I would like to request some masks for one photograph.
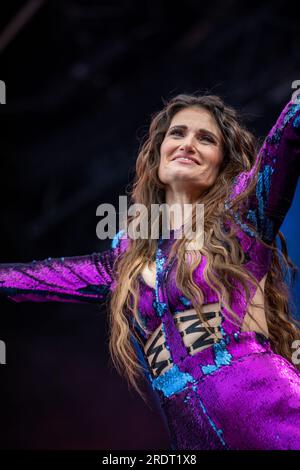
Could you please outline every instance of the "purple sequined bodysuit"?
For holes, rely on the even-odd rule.
[[[224,306],[220,304],[220,323],[216,323],[215,329],[221,337],[215,342],[207,335],[201,338],[209,346],[193,354],[185,344],[175,319],[180,313],[191,308],[191,303],[178,289],[175,282],[176,260],[167,264],[167,255],[174,240],[172,235],[170,240],[158,240],[156,254],[156,288],[151,288],[140,277],[140,291],[139,312],[142,322],[147,328],[147,333],[132,321],[132,327],[145,344],[155,330],[160,329],[160,342],[151,346],[152,358],[156,357],[155,368],[150,367],[150,358],[133,337],[133,344],[137,351],[139,359],[145,367],[145,376],[152,388],[156,392],[166,417],[170,433],[172,449],[227,449],[242,450],[246,449],[277,450],[300,449],[300,374],[293,364],[271,350],[269,340],[262,335],[253,331],[243,331],[223,315],[226,311]],[[127,246],[127,240],[120,232],[113,241],[111,249],[101,253],[68,258],[59,258],[13,264],[1,264],[0,269],[0,292],[15,301],[103,302],[114,287],[114,260]],[[300,104],[289,102],[283,110],[274,126],[265,140],[252,170],[240,174],[234,182],[230,199],[225,202],[225,210],[231,211],[230,201],[246,188],[253,175],[256,165],[260,165],[256,190],[248,201],[246,216],[262,239],[269,242],[273,241],[291,204],[298,179],[300,155]],[[271,267],[271,251],[263,245],[238,212],[234,216],[239,242],[245,254],[245,266],[260,282]],[[204,296],[204,305],[218,302],[218,297],[205,281],[203,271],[206,261],[204,255],[193,275]],[[243,289],[237,284],[233,294],[231,306],[241,319],[241,325],[247,308]],[[251,301],[257,288],[249,284]],[[159,356],[164,349],[164,359],[159,362]],[[194,328],[200,325],[192,322]]]

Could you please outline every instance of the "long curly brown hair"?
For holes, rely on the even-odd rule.
[[[177,257],[177,269],[176,280],[178,287],[191,302],[200,319],[204,322],[202,311],[203,295],[200,287],[195,284],[192,275],[202,256],[206,256],[207,262],[204,272],[205,279],[217,294],[219,299],[230,313],[230,319],[240,327],[240,319],[230,306],[233,287],[232,279],[236,279],[243,287],[249,302],[249,280],[262,290],[257,280],[244,266],[245,256],[236,235],[233,223],[229,231],[224,229],[224,220],[232,219],[231,211],[224,211],[224,203],[229,197],[235,177],[243,171],[249,170],[253,167],[259,143],[252,134],[243,126],[241,118],[235,109],[226,105],[220,97],[213,95],[203,95],[199,96],[180,94],[164,103],[164,108],[152,116],[149,132],[140,148],[136,163],[136,173],[131,192],[131,202],[145,205],[150,215],[151,204],[163,204],[165,200],[165,188],[157,175],[160,161],[160,148],[173,117],[180,110],[190,107],[198,107],[208,110],[214,118],[221,132],[223,140],[223,161],[217,178],[214,185],[201,194],[201,202],[205,208],[205,220],[204,224],[205,242],[201,249],[193,251],[191,264],[186,262],[186,239],[184,235],[173,244],[169,258]],[[154,259],[157,241],[150,239],[130,239],[128,248],[117,260],[117,282],[111,298],[109,321],[109,348],[112,361],[118,372],[127,379],[128,383],[144,398],[140,385],[143,369],[132,343],[132,316],[141,328],[146,328],[141,323],[138,313],[139,290],[138,276],[149,261]],[[291,345],[295,339],[300,339],[299,323],[294,317],[291,310],[290,287],[286,280],[287,273],[291,273],[290,280],[294,280],[297,269],[288,256],[285,240],[281,232],[277,233],[281,241],[281,250],[277,247],[276,240],[269,244],[263,241],[272,251],[272,263],[266,279],[264,291],[264,305],[271,347],[277,353],[291,361]],[[259,166],[248,188],[234,200],[232,208],[242,207],[244,202],[251,194],[255,187]],[[193,225],[195,221],[195,210],[193,216]]]

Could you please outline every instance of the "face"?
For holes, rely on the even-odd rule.
[[[222,142],[222,135],[215,120],[208,110],[198,107],[189,107],[181,110],[173,116],[168,130],[162,143],[160,150],[160,162],[158,174],[161,181],[169,188],[198,192],[200,197],[202,192],[213,185],[217,177],[223,159]]]

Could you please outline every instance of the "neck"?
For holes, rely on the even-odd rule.
[[[171,189],[166,189],[166,195],[165,200],[168,207],[176,205],[176,212],[179,216],[175,217],[173,209],[170,213],[170,229],[175,230],[179,229],[189,218],[191,214],[192,204],[199,202],[199,191],[194,193],[190,192],[176,192]]]

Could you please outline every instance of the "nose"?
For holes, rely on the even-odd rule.
[[[194,136],[191,134],[187,134],[182,140],[180,146],[180,150],[189,151],[195,151],[194,142]]]

